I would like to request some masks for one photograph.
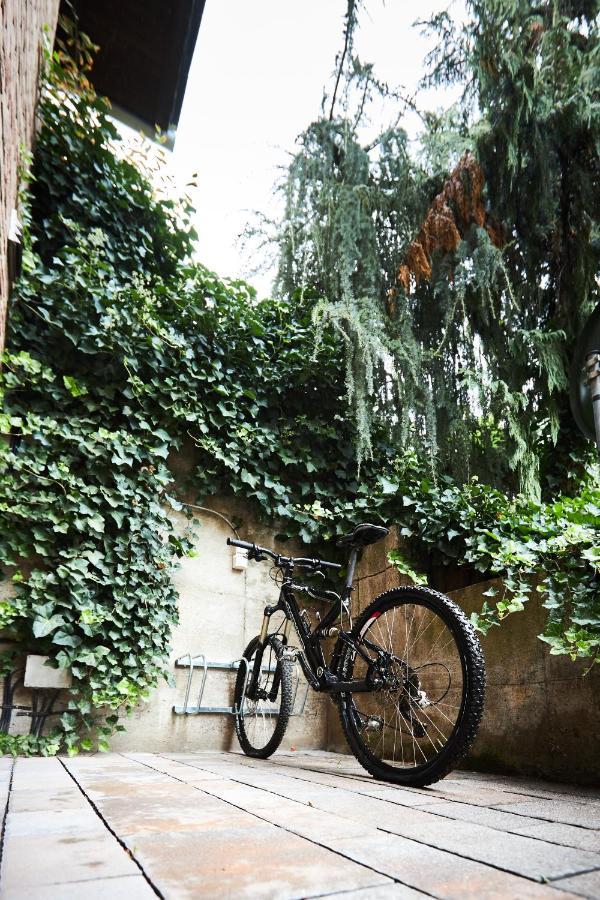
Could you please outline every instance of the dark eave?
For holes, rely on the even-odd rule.
[[[134,121],[153,131],[156,124],[165,132],[177,126],[189,70],[206,0],[95,0],[61,0],[61,13],[73,16],[68,7],[75,8],[80,28],[100,47],[92,73],[92,81],[97,92],[108,97],[113,105],[121,110]]]

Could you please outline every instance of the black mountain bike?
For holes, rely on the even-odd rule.
[[[357,556],[362,548],[387,536],[387,528],[363,523],[339,542],[350,550],[346,578],[341,594],[294,582],[294,573],[299,570],[322,575],[322,569],[342,569],[338,564],[318,559],[286,557],[251,543],[228,539],[228,544],[248,550],[248,560],[271,560],[280,589],[279,602],[265,608],[261,632],[249,643],[237,673],[234,701],[236,731],[241,747],[249,757],[268,758],[281,743],[293,707],[293,673],[296,660],[313,690],[329,694],[338,705],[342,728],[353,753],[365,769],[378,779],[414,786],[428,785],[447,775],[466,754],[475,737],[484,708],[485,670],[481,648],[473,627],[459,607],[445,595],[421,586],[402,587],[379,594],[352,623],[350,601]],[[297,594],[331,602],[329,609],[312,629],[306,612],[298,606]],[[322,641],[337,637],[328,662],[324,655]],[[280,611],[284,615],[278,628],[270,632],[271,617]],[[300,645],[289,642],[293,627]]]

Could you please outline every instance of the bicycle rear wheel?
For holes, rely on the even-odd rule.
[[[483,711],[485,688],[485,669],[482,651],[474,629],[460,608],[447,597],[430,589],[410,586],[389,591],[376,598],[357,620],[351,634],[371,662],[367,662],[349,647],[342,658],[341,671],[343,680],[376,678],[380,685],[371,692],[342,695],[339,704],[341,723],[351,750],[366,770],[381,780],[415,786],[430,784],[445,776],[465,756],[475,737]]]
[[[249,665],[240,664],[237,675],[234,693],[235,723],[237,736],[241,747],[245,754],[257,758],[268,758],[280,746],[292,711],[293,701],[293,691],[292,686],[293,664],[289,659],[277,658],[282,645],[275,639],[270,638],[263,652],[260,664],[260,672],[254,697],[250,698],[247,693],[252,681],[260,639],[257,635],[250,643],[242,655]]]

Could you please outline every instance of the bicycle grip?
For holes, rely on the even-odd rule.
[[[227,544],[229,545],[238,547],[247,550],[251,550],[254,546],[254,544],[243,541],[238,540],[229,538],[227,538]]]
[[[330,568],[338,570],[343,567],[339,564],[315,558],[293,558],[293,562],[297,565],[317,569],[324,567]]]

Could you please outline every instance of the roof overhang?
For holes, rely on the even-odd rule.
[[[97,92],[108,97],[118,118],[154,136],[156,125],[169,136],[171,144],[180,114],[190,66],[206,0],[78,0],[61,0],[61,12],[70,17],[75,10],[80,30],[86,33],[99,48],[92,72],[91,79]]]

